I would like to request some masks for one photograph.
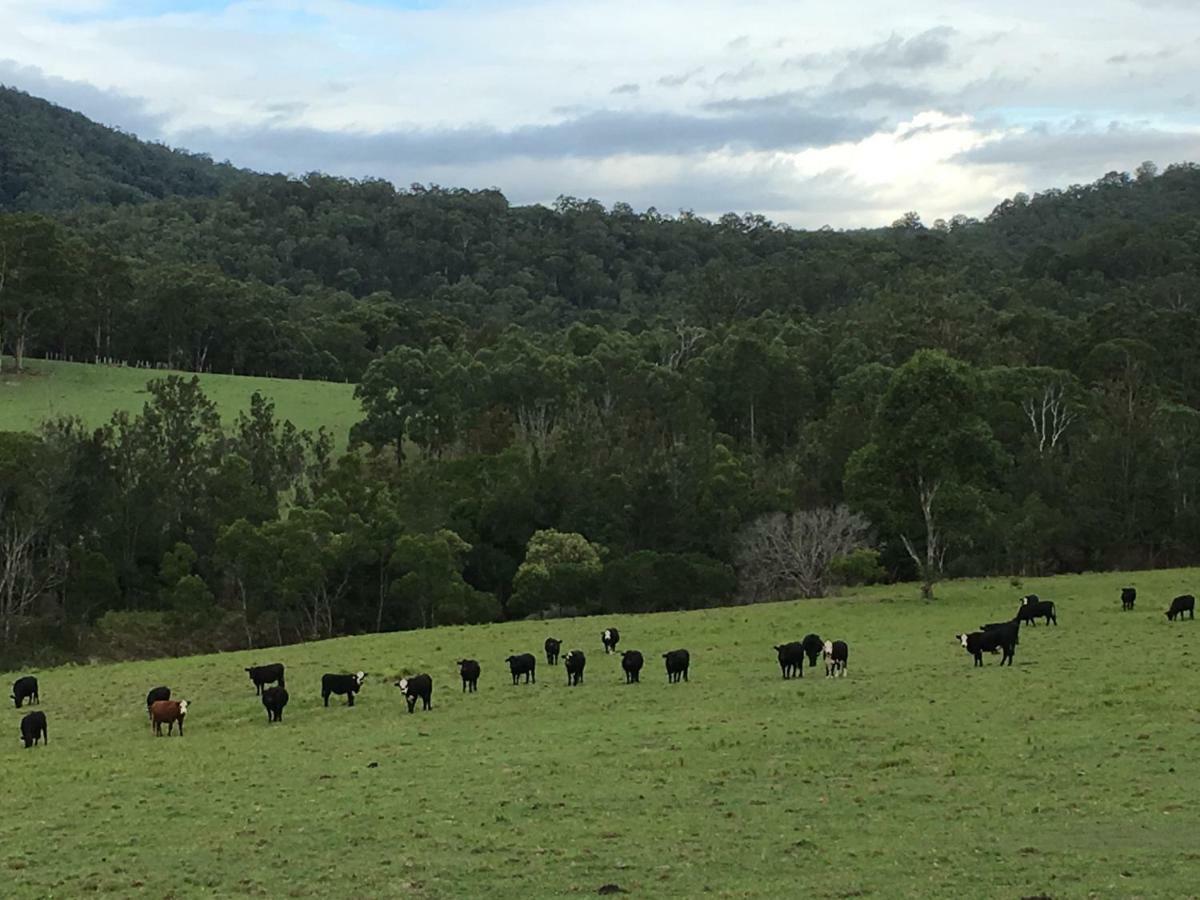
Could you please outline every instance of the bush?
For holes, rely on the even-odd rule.
[[[858,549],[846,555],[837,557],[831,562],[830,569],[832,575],[839,584],[851,586],[855,585],[872,584],[885,580],[886,572],[880,564],[880,553],[872,549]]]

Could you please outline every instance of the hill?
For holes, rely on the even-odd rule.
[[[37,672],[49,721],[49,747],[6,750],[7,815],[0,825],[8,898],[109,894],[420,897],[593,895],[606,883],[641,896],[963,896],[965,884],[977,896],[1182,896],[1192,890],[1198,810],[1184,798],[1195,721],[1180,676],[1200,651],[1195,623],[1166,623],[1161,612],[1171,595],[1194,587],[1200,570],[1034,579],[1019,588],[1004,581],[955,582],[935,604],[912,602],[915,587],[896,585],[838,599],[686,613],[481,626],[341,639],[287,648]],[[1060,627],[1023,628],[1014,666],[974,668],[952,637],[963,628],[1009,614],[1023,589],[1058,601]],[[849,676],[781,681],[771,645],[811,631],[850,642]],[[562,668],[539,667],[537,685],[512,686],[502,660],[512,652],[536,651],[549,632],[589,655],[584,685],[567,689]],[[285,662],[291,699],[282,724],[270,727],[242,667],[276,660]],[[185,737],[155,739],[147,726],[144,694],[159,683],[191,701]],[[616,657],[604,657],[598,635],[609,624],[622,628],[622,649],[642,649],[649,660],[640,685],[625,686]],[[320,706],[320,674],[363,669],[370,675],[355,707]],[[421,670],[435,677],[432,712],[405,713],[391,678]],[[691,682],[667,686],[659,653],[680,646],[692,651]],[[467,655],[483,662],[478,694],[461,694],[453,662]],[[1136,612],[1121,613],[1117,593],[1128,582],[1140,589]],[[14,732],[20,713],[3,713]]]

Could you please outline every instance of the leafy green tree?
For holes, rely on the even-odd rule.
[[[556,606],[578,605],[586,608],[595,606],[598,580],[602,570],[602,548],[589,542],[583,535],[546,529],[535,532],[530,538],[524,560],[518,569],[514,581],[514,594],[509,605],[510,614],[526,615]]]

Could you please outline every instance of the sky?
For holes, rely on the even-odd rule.
[[[552,203],[560,194],[706,216],[753,212],[800,228],[887,225],[910,209],[928,223],[957,214],[981,216],[1011,195],[1095,180],[1110,170],[1132,171],[1142,162],[1200,161],[1200,0],[907,0],[790,0],[636,0],[0,0],[0,82],[59,103],[122,130],[258,170],[387,178],[395,183],[502,189],[513,203]]]

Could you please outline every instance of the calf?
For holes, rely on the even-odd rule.
[[[535,668],[536,664],[536,659],[533,654],[526,653],[507,657],[506,661],[510,667],[513,685],[518,684],[521,675],[525,675],[525,683],[536,682]]]
[[[835,676],[839,674],[844,677],[847,673],[848,651],[848,646],[846,642],[838,640],[839,641],[826,641],[823,648],[822,654],[825,661],[826,677]]]
[[[548,665],[556,665],[558,661],[562,640],[551,638],[547,638],[544,645]]]
[[[802,677],[805,653],[803,642],[791,642],[783,645],[778,645],[774,648],[777,652],[779,664],[781,668],[783,679],[786,680],[793,676]]]
[[[150,710],[151,722],[156,736],[161,736],[161,725],[168,724],[168,737],[173,733],[174,725],[178,723],[181,738],[184,732],[184,721],[190,703],[186,700],[162,700],[152,703]]]
[[[605,650],[606,655],[615,651],[620,639],[619,631],[615,628],[608,628],[602,634],[602,640]]]
[[[634,650],[621,652],[622,659],[621,663],[626,679],[626,683],[640,683],[640,672],[644,664],[644,659],[641,652]]]
[[[823,652],[824,648],[824,642],[817,634],[811,633],[804,637],[801,643],[805,653],[809,660],[809,667],[815,667],[817,660]]]
[[[1055,605],[1052,601],[1042,601],[1034,594],[1021,598],[1021,605],[1015,617],[1022,623],[1036,624],[1035,619],[1044,618],[1047,625],[1052,623],[1057,626],[1057,621]]]
[[[480,664],[476,660],[470,659],[458,660],[463,692],[477,692],[477,683],[481,670]]]
[[[328,707],[330,694],[344,695],[347,697],[347,705],[353,707],[355,703],[355,695],[360,690],[365,678],[366,673],[360,671],[354,674],[324,674],[322,680],[322,694],[324,705]]]
[[[995,652],[998,648],[1004,652],[1000,665],[1004,665],[1006,661],[1011,667],[1019,634],[1019,620],[1014,620],[999,627],[955,636],[965,650],[974,657],[974,664],[977,668],[983,665],[982,656],[984,652]]]
[[[1122,588],[1121,595],[1122,610],[1133,610],[1136,598],[1136,589],[1132,587]]]
[[[432,680],[428,674],[419,674],[403,678],[394,683],[405,695],[409,714],[413,714],[418,698],[422,701],[423,710],[431,710]]]
[[[583,677],[586,660],[584,653],[580,650],[576,649],[568,652],[564,658],[564,665],[567,675],[567,686],[577,686],[583,682]]]
[[[285,687],[281,685],[266,688],[262,691],[261,698],[262,703],[268,714],[268,723],[277,722],[282,722],[282,713],[289,700],[289,694]]]
[[[170,689],[164,686],[160,686],[151,689],[147,694],[146,703],[148,715],[151,707],[155,702],[169,700],[171,693]]]
[[[285,687],[284,672],[284,665],[279,663],[249,667],[245,669],[256,688],[256,695],[261,694],[266,684],[277,683],[281,687]]]
[[[1170,607],[1166,614],[1169,621],[1174,621],[1177,616],[1182,621],[1185,611],[1188,615],[1188,618],[1194,619],[1194,612],[1195,600],[1194,596],[1189,594],[1176,597],[1172,602]]]
[[[39,738],[48,746],[48,739],[47,722],[45,713],[39,710],[25,714],[20,723],[20,732],[22,740],[26,749],[37,745]]]
[[[678,649],[663,654],[669,683],[678,683],[681,679],[686,682],[688,678],[688,672],[690,664],[690,653],[685,649]]]
[[[40,704],[38,682],[35,676],[24,676],[16,680],[13,684],[11,697],[17,709],[21,708],[25,700],[29,700],[31,705],[35,703]]]

